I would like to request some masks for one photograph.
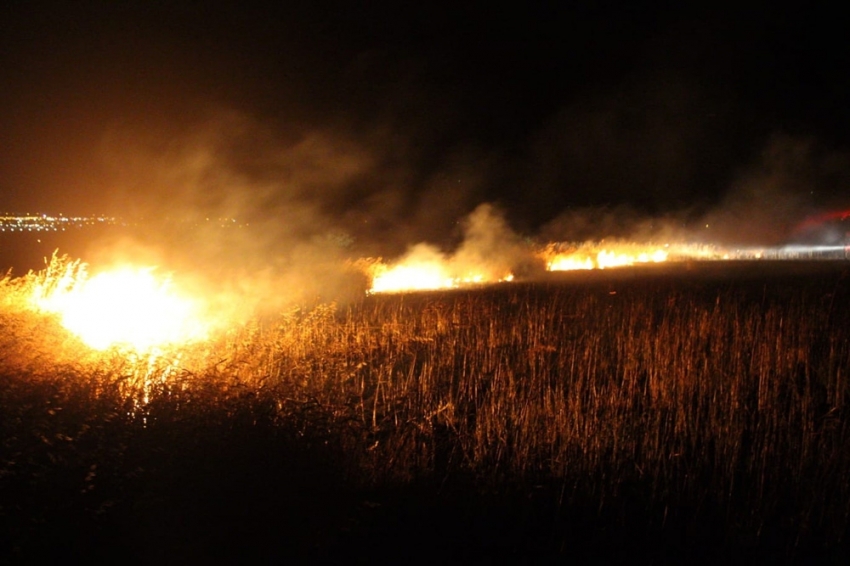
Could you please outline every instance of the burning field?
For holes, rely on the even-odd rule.
[[[740,563],[848,563],[850,526],[850,130],[845,17],[822,6],[771,6],[770,12],[740,3],[531,2],[509,12],[457,2],[5,2],[0,25],[0,564],[231,564]]]
[[[540,274],[516,274],[495,263],[480,272],[463,271],[459,258],[420,251],[391,266],[368,259],[355,264],[372,275],[369,286],[352,302],[303,304],[268,313],[224,317],[198,289],[151,267],[118,266],[101,272],[66,258],[55,258],[43,271],[1,281],[2,356],[0,360],[0,488],[4,559],[54,558],[79,551],[109,561],[134,556],[141,562],[235,558],[257,561],[366,556],[379,545],[400,559],[589,558],[726,561],[746,554],[797,559],[832,557],[843,550],[850,525],[850,470],[847,369],[850,365],[850,281],[846,262],[720,261],[724,253],[702,248],[594,246],[545,247]],[[643,264],[561,279],[545,270],[603,268]],[[434,287],[436,292],[390,293],[386,291]]]

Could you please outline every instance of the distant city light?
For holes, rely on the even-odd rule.
[[[119,223],[115,217],[102,216],[70,217],[62,215],[32,214],[17,215],[7,214],[0,216],[0,232],[54,232],[63,231],[69,228],[80,228],[98,225],[113,225]]]
[[[0,232],[59,232],[68,230],[98,226],[105,226],[126,225],[126,222],[119,218],[108,216],[66,216],[61,213],[57,215],[39,214],[18,214],[6,213],[0,216]],[[233,227],[240,228],[248,224],[239,223],[235,218],[205,218],[203,223],[215,223],[220,227]],[[174,223],[178,224],[182,222],[165,219],[165,223]]]

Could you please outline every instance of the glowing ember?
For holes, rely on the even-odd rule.
[[[105,349],[114,345],[128,346],[141,351],[164,345],[204,339],[208,332],[208,325],[201,321],[199,303],[181,294],[172,288],[171,279],[155,276],[153,268],[126,267],[88,277],[83,266],[74,266],[57,279],[47,280],[36,289],[33,300],[40,309],[58,314],[63,325],[94,349]]]

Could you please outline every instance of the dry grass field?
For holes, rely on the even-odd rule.
[[[193,563],[205,560],[268,563],[330,559],[349,562],[440,563],[507,560],[518,562],[608,559],[642,563],[715,562],[741,558],[845,562],[850,514],[850,267],[843,263],[744,262],[683,265],[544,276],[536,281],[446,292],[369,296],[349,305],[322,304],[252,319],[193,347],[143,358],[118,351],[90,354],[51,317],[17,308],[27,278],[3,280],[0,294],[0,561],[24,562],[80,556],[96,561]]]

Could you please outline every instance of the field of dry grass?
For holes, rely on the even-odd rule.
[[[784,559],[845,557],[850,511],[850,385],[850,269],[839,264],[756,266],[568,276],[474,290],[367,297],[352,305],[318,305],[254,319],[190,350],[140,360],[117,352],[89,355],[50,318],[14,308],[21,281],[7,279],[0,290],[0,523],[4,560],[73,553],[143,562],[230,557],[264,562],[312,557],[430,562],[511,556],[518,560],[607,557],[660,562],[691,558],[708,561],[746,555]]]

